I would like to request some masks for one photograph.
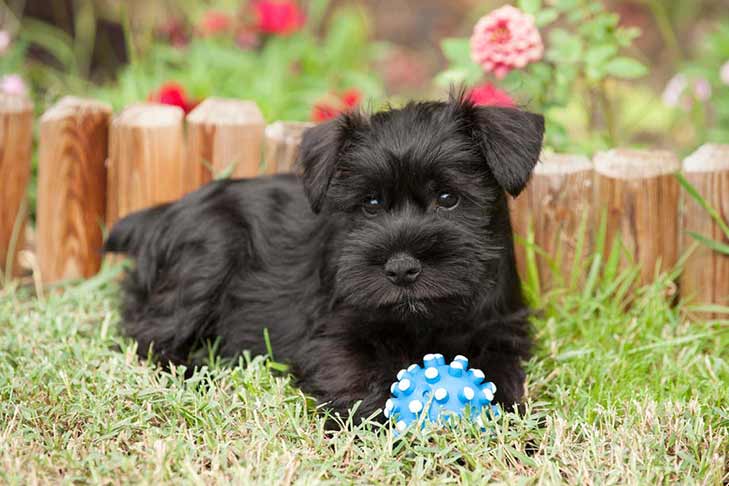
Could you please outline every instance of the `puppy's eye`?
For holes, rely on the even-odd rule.
[[[460,201],[460,197],[456,194],[448,192],[441,192],[437,197],[436,203],[438,208],[441,208],[447,210],[451,210],[457,207]]]
[[[363,206],[363,210],[366,214],[371,216],[375,215],[381,211],[383,207],[383,203],[381,199],[375,196],[370,196],[364,199]]]

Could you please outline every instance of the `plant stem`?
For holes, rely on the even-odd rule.
[[[683,53],[681,49],[679,40],[673,27],[665,6],[662,0],[644,0],[650,9],[656,21],[660,33],[669,49],[673,54],[674,63],[679,64],[683,59]]]
[[[600,101],[607,130],[609,145],[614,146],[617,144],[617,128],[615,119],[615,115],[611,101],[608,95],[607,83],[604,79],[598,88],[598,96]]]

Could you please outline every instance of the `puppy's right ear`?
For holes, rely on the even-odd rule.
[[[304,132],[296,164],[299,172],[302,176],[304,191],[314,212],[319,213],[322,208],[331,180],[335,173],[339,161],[352,137],[357,124],[362,120],[358,114],[346,113],[330,121],[320,124],[308,129]]]

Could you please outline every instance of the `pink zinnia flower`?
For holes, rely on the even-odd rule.
[[[729,61],[728,61],[721,67],[720,72],[720,78],[723,83],[727,85],[729,85]]]
[[[0,78],[0,92],[9,95],[19,96],[23,96],[27,94],[27,88],[21,76],[16,74],[10,74]]]
[[[523,67],[542,58],[544,51],[543,43],[533,17],[510,5],[506,5],[481,18],[475,26],[471,39],[471,58],[487,72],[491,72],[498,78],[502,78],[512,70]]]
[[[476,105],[487,106],[512,107],[516,106],[514,100],[504,91],[497,88],[488,82],[482,85],[475,87],[468,91],[467,98]]]
[[[300,29],[303,25],[305,21],[305,17],[303,13],[295,2],[287,0],[280,1],[272,0],[259,0],[254,3],[254,8],[257,19],[257,27],[259,31],[269,34],[288,35]]]
[[[10,46],[12,39],[10,35],[7,31],[3,30],[0,30],[0,55],[2,55],[7,51]]]

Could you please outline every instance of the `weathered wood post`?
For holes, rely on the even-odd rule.
[[[44,113],[41,119],[38,174],[37,222],[37,252],[43,281],[47,283],[72,278],[90,277],[98,271],[101,261],[102,231],[105,217],[107,174],[105,165],[107,157],[109,122],[112,111],[109,105],[92,100],[66,97]]]
[[[4,276],[20,274],[17,259],[18,251],[24,243],[24,230],[26,217],[24,204],[31,167],[33,105],[27,98],[0,94],[0,270]]]
[[[729,257],[700,244],[687,259],[680,282],[682,296],[692,302],[704,305],[716,305],[729,306]],[[729,145],[706,144],[683,161],[683,171],[686,178],[718,213],[725,223],[729,226]],[[701,206],[687,194],[683,194],[684,208],[682,216],[682,250],[687,250],[695,241],[688,233],[693,232],[729,246],[729,241],[719,226]]]
[[[298,151],[302,136],[304,131],[314,125],[314,123],[308,122],[300,122],[278,121],[267,126],[265,130],[265,159],[266,173],[270,174],[287,172],[291,172],[294,163],[298,155]]]
[[[109,227],[120,218],[136,210],[177,199],[184,194],[183,187],[185,147],[184,132],[184,113],[179,107],[147,103],[129,106],[111,121],[107,193],[107,223]]]
[[[656,270],[670,270],[678,260],[678,215],[679,185],[674,175],[680,168],[680,162],[674,154],[669,151],[616,149],[597,154],[595,158],[596,184],[595,197],[595,207],[598,211],[604,208],[607,212],[606,252],[610,252],[616,236],[620,235],[623,244],[640,268],[641,283],[648,283],[653,280]]]
[[[231,177],[252,177],[257,175],[261,166],[263,137],[265,123],[261,111],[254,102],[230,99],[208,98],[199,105],[187,116],[188,130],[188,155],[185,172],[185,190],[190,191],[211,180],[217,175],[229,172]]]
[[[515,233],[525,239],[531,226],[534,236],[534,243],[550,257],[537,254],[537,264],[542,288],[549,288],[555,285],[554,278],[558,274],[566,279],[562,284],[567,284],[574,265],[589,255],[592,249],[592,238],[594,234],[593,193],[593,165],[586,156],[544,153],[541,157],[527,188],[511,203],[512,215],[512,223]],[[516,243],[517,264],[521,275],[526,276],[526,252],[524,246]],[[580,226],[587,226],[581,235]],[[552,265],[558,270],[557,274],[551,269]]]

